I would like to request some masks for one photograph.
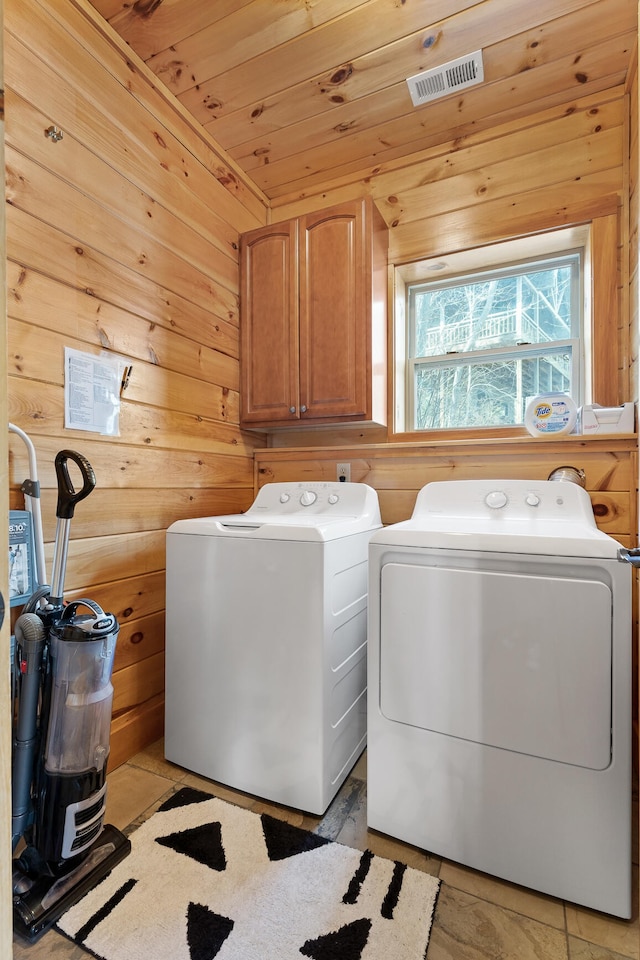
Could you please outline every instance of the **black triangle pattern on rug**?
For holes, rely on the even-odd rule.
[[[300,949],[300,953],[314,960],[353,960],[359,960],[368,941],[370,931],[372,924],[370,920],[363,918],[346,925],[334,932],[321,936],[314,940],[308,940]]]
[[[384,872],[369,869],[377,858],[369,851],[362,853],[269,815],[241,810],[205,792],[184,788],[168,796],[168,812],[157,812],[148,824],[140,826],[129,857],[119,865],[87,896],[61,917],[55,928],[96,957],[118,960],[122,931],[133,930],[139,960],[175,960],[173,945],[178,940],[183,943],[184,960],[221,960],[230,949],[244,960],[263,960],[265,937],[270,937],[269,956],[296,956],[310,960],[421,960],[425,955],[440,881],[398,862],[386,861]],[[241,878],[256,862],[256,883],[238,885],[232,857],[236,853],[242,858]],[[345,911],[344,905],[359,902],[366,879],[368,907]],[[182,871],[179,885],[165,882],[177,866]],[[309,898],[309,888],[316,886],[320,875],[323,879],[316,897]],[[249,945],[248,953],[233,944],[243,926],[239,942]],[[405,876],[411,880],[411,891],[404,896]],[[402,912],[395,909],[400,900],[404,905]]]
[[[214,799],[213,795],[204,792],[190,787],[184,787],[172,795],[165,801],[161,805],[158,809],[158,812],[163,812],[194,803],[199,803]]]
[[[164,836],[156,838],[156,842],[217,871],[225,871],[227,864],[222,839],[220,822],[213,822]]]
[[[233,928],[235,923],[228,918],[213,912],[205,906],[190,902],[187,913],[187,941],[190,953],[190,960],[214,960]]]
[[[330,840],[262,813],[261,818],[263,833],[270,861],[282,860],[308,852],[331,842]]]

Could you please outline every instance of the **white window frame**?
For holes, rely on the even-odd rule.
[[[582,255],[579,306],[578,336],[566,341],[556,341],[549,345],[555,352],[564,344],[571,347],[573,395],[578,404],[591,402],[590,351],[591,310],[590,225],[584,224],[529,237],[519,238],[410,264],[396,265],[394,272],[394,322],[395,340],[394,399],[394,432],[421,436],[431,433],[451,432],[451,428],[413,428],[415,392],[415,367],[425,364],[425,358],[411,357],[413,336],[412,320],[410,316],[408,290],[410,286],[422,283],[454,283],[458,277],[461,283],[471,276],[489,272],[506,274],[513,271],[514,265],[530,263],[579,251]],[[525,346],[496,348],[427,358],[429,364],[460,365],[501,357],[541,355],[547,344],[534,344]],[[488,431],[497,435],[520,430],[518,425],[490,425],[486,427],[472,426],[456,428],[457,433]]]

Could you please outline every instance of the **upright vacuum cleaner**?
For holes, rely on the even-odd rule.
[[[115,617],[91,600],[83,599],[64,605],[63,592],[71,520],[77,503],[87,497],[95,487],[95,475],[87,459],[72,450],[59,451],[54,462],[58,484],[57,519],[51,587],[41,583],[24,606],[15,626],[15,653],[13,671],[12,814],[14,932],[32,944],[63,914],[130,852],[130,842],[114,826],[104,824],[107,785],[106,778],[113,693],[111,675],[119,626]],[[73,461],[80,470],[83,486],[77,493],[69,476],[68,461]]]

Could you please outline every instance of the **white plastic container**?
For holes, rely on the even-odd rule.
[[[557,436],[571,433],[575,427],[577,415],[577,406],[568,394],[558,392],[540,395],[529,400],[525,412],[524,423],[530,434],[535,437],[542,437]]]
[[[603,434],[634,433],[634,402],[628,402],[618,407],[603,407],[597,404],[583,406],[579,411],[578,424],[578,432],[585,434]]]

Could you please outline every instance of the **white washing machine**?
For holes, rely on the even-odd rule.
[[[525,886],[620,917],[631,917],[631,567],[618,559],[619,543],[596,528],[589,494],[572,482],[485,480],[430,483],[420,491],[411,519],[376,532],[369,543],[368,824],[373,828],[454,861]]]
[[[245,514],[177,521],[167,532],[166,677],[165,758],[209,778],[263,798],[316,814],[323,813],[366,745],[366,638],[368,542],[381,523],[377,493],[366,484],[334,482],[267,483]]]

